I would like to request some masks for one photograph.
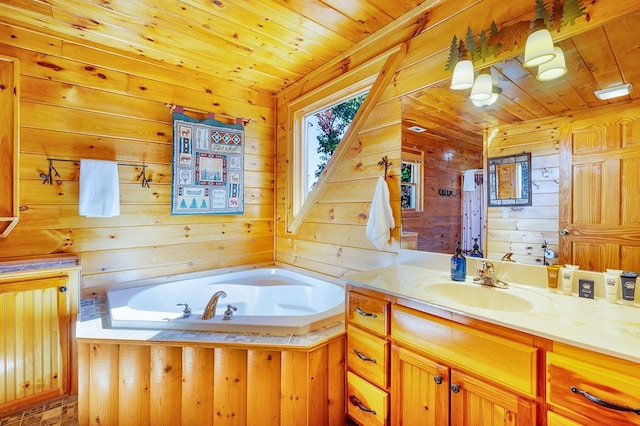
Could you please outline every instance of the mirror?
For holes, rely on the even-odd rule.
[[[527,153],[493,158],[488,158],[487,165],[488,187],[488,207],[516,206],[531,206],[532,202],[531,193],[531,153]]]
[[[487,171],[487,157],[496,158],[526,151],[532,155],[528,168],[527,197],[517,194],[515,200],[529,198],[532,204],[497,204],[498,195],[484,211],[487,227],[484,231],[496,254],[511,251],[529,252],[532,259],[542,259],[541,240],[557,251],[559,242],[558,177],[563,170],[558,153],[559,132],[539,132],[533,127],[528,133],[505,135],[499,127],[564,114],[604,105],[593,94],[594,89],[605,87],[634,74],[634,66],[631,61],[620,63],[615,61],[616,52],[629,51],[628,42],[635,37],[628,30],[636,27],[640,19],[638,12],[556,43],[564,52],[569,72],[557,80],[543,82],[536,79],[536,70],[522,67],[523,56],[517,56],[490,66],[492,80],[503,91],[494,104],[477,108],[468,99],[469,91],[454,91],[449,88],[450,79],[405,95],[402,100],[402,153],[418,148],[423,151],[425,159],[423,196],[425,209],[423,213],[402,209],[402,233],[417,239],[416,249],[444,253],[453,253],[456,241],[462,237],[462,175],[465,170],[480,169]],[[524,217],[532,227],[525,240],[515,243],[507,238],[516,222]],[[612,77],[596,76],[578,71],[585,66],[589,69],[607,69]],[[628,102],[630,97],[621,97],[608,102]],[[485,182],[485,197],[489,195],[488,182]],[[504,229],[491,229],[498,222]],[[513,141],[519,142],[517,149],[512,146]],[[522,256],[517,261],[526,261]]]

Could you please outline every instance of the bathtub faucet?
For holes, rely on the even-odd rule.
[[[208,320],[214,317],[218,301],[220,298],[224,298],[228,295],[223,291],[216,291],[206,305],[202,315],[202,320]]]

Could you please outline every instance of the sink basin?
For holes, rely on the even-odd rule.
[[[509,289],[501,289],[484,286],[463,284],[447,283],[439,283],[426,286],[425,289],[427,296],[435,302],[440,301],[449,303],[490,310],[499,311],[524,312],[532,309],[533,305],[530,301],[518,295],[513,294]]]

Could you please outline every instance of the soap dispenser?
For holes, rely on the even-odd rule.
[[[474,243],[472,252],[469,255],[469,257],[483,258],[483,253],[479,251],[478,238],[474,238]]]
[[[460,246],[460,242],[458,241],[456,246],[455,253],[451,258],[451,279],[455,281],[464,281],[466,278],[466,258],[462,254],[462,250]]]

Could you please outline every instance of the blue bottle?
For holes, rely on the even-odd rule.
[[[466,278],[466,258],[462,254],[462,250],[460,246],[460,242],[457,242],[455,253],[451,258],[451,279],[455,281],[464,281]]]
[[[474,238],[474,243],[472,252],[469,255],[469,257],[483,258],[483,254],[479,249],[479,245],[477,244],[478,240],[477,238]]]

